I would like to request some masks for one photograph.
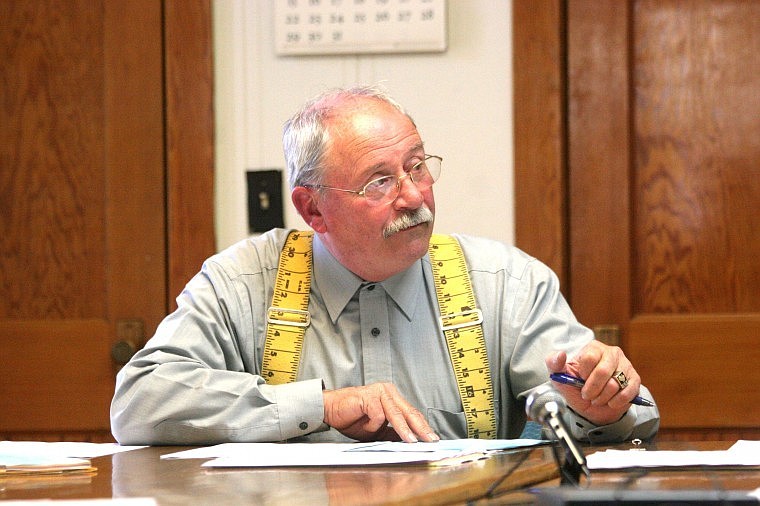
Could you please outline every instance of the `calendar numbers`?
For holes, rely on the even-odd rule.
[[[277,55],[388,53],[409,52],[441,52],[446,50],[446,0],[275,0],[275,43]]]

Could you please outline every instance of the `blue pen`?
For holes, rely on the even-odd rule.
[[[585,380],[565,373],[552,373],[550,376],[551,380],[556,382],[573,386],[580,389],[585,385]],[[638,396],[630,401],[634,404],[647,407],[655,407],[655,404],[651,401]]]

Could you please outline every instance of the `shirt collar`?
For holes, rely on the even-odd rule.
[[[314,278],[331,319],[335,323],[343,310],[359,288],[365,282],[342,265],[327,249],[315,233],[313,240],[313,260]],[[407,319],[411,320],[424,285],[422,261],[418,260],[409,268],[379,283],[393,300]]]

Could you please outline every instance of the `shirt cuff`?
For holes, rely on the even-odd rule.
[[[634,438],[645,440],[651,439],[658,431],[660,418],[657,406],[652,407],[638,406],[632,403],[628,410],[620,420],[611,424],[599,426],[595,425],[568,408],[564,419],[574,437],[580,441],[587,441],[593,443],[601,443],[620,442]],[[653,399],[652,395],[646,387],[642,385],[639,393],[646,398]]]
[[[279,409],[279,421],[282,440],[303,436],[316,431],[322,427],[324,418],[323,386],[321,378],[278,385],[276,392],[277,405]]]
[[[575,439],[592,443],[601,443],[620,442],[626,440],[633,431],[637,419],[634,408],[630,408],[618,421],[610,424],[598,426],[592,423],[574,412],[570,409],[566,410],[565,421]]]

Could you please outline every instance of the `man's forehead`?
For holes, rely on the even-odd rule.
[[[376,98],[360,97],[355,99],[339,101],[332,105],[332,112],[328,117],[333,124],[348,123],[359,126],[366,125],[371,125],[378,122],[379,118],[387,118],[397,116],[402,117],[406,117],[403,113],[390,104]]]
[[[356,135],[372,137],[378,132],[388,127],[388,121],[396,119],[393,111],[377,109],[361,109],[352,114],[345,116],[342,120],[345,129],[352,132]]]

